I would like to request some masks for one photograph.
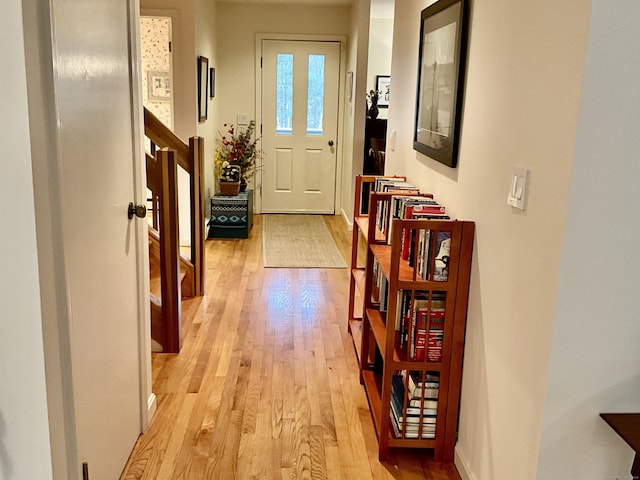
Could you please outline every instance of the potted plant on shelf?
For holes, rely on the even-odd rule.
[[[244,129],[237,128],[232,124],[224,124],[227,133],[219,133],[214,158],[215,176],[220,182],[220,189],[225,182],[222,178],[224,164],[227,163],[231,166],[238,167],[239,173],[240,191],[244,191],[246,187],[246,182],[254,176],[258,168],[261,152],[258,145],[259,138],[254,138],[255,128],[255,121],[251,120],[248,126]]]
[[[219,191],[221,195],[231,196],[239,194],[240,188],[240,167],[236,165],[231,165],[228,161],[224,161],[221,166],[221,172],[219,176]]]

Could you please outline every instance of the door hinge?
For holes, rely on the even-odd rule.
[[[263,57],[261,57],[260,62],[260,67],[262,70],[263,66]]]
[[[84,462],[82,465],[82,476],[83,480],[89,480],[88,462]]]
[[[168,45],[168,48],[169,52],[172,52],[172,42],[170,41]]]

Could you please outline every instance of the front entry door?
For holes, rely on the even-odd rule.
[[[265,153],[262,171],[262,213],[312,213],[333,214],[335,210],[335,197],[340,48],[340,42],[263,40],[262,97],[262,146]]]
[[[60,261],[64,263],[68,304],[68,348],[70,352],[70,369],[66,385],[70,389],[72,413],[67,425],[73,452],[70,478],[82,478],[82,464],[86,462],[91,480],[113,480],[119,477],[141,430],[141,386],[139,317],[144,301],[139,292],[138,255],[143,255],[146,239],[139,235],[139,219],[128,220],[127,213],[128,202],[144,203],[144,193],[134,179],[141,141],[134,114],[137,85],[131,72],[136,40],[131,32],[138,22],[134,0],[95,0],[90,2],[50,0],[51,12],[56,115],[62,243]]]

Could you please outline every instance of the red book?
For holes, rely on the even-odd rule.
[[[444,330],[444,321],[445,313],[443,309],[431,310],[429,329],[427,337],[427,344],[426,353],[428,361],[435,362],[442,362],[442,349]]]
[[[415,354],[414,359],[418,361],[424,361],[427,341],[427,326],[428,310],[422,309],[416,312],[417,319],[417,323],[415,339]]]
[[[429,203],[411,204],[406,204],[403,214],[404,214],[403,219],[410,219],[418,217],[429,218],[442,216],[442,218],[448,218],[445,214],[445,207],[436,203],[435,200]],[[401,255],[402,259],[409,260],[412,236],[409,229],[405,229],[402,234]]]

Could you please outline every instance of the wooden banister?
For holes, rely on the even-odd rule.
[[[179,353],[181,345],[181,286],[179,280],[180,273],[179,266],[179,241],[177,220],[178,215],[177,168],[177,160],[175,152],[166,147],[156,152],[162,172],[161,196],[159,222],[161,235],[160,250],[161,286],[163,326],[163,340],[162,344],[164,352]]]
[[[204,173],[203,169],[204,149],[204,142],[202,138],[198,137],[192,137],[189,144],[189,148],[193,162],[193,169],[190,179],[191,201],[191,261],[194,266],[194,295],[199,296],[204,295],[204,232],[205,228],[204,223],[203,201],[204,197]]]
[[[154,226],[160,233],[161,308],[162,344],[164,352],[179,352],[181,343],[181,290],[180,263],[185,264],[189,272],[185,281],[185,294],[200,296],[204,294],[204,240],[205,236],[204,215],[204,176],[203,172],[204,152],[204,140],[199,137],[192,137],[187,145],[148,110],[144,107],[145,135],[152,141],[151,150],[155,157],[147,153],[147,186],[152,192]],[[191,249],[190,263],[181,257],[179,245],[177,171],[178,165],[190,175]],[[155,305],[157,315],[158,305]]]
[[[193,170],[193,163],[190,157],[189,147],[177,136],[168,128],[151,112],[148,109],[144,108],[145,135],[154,143],[161,148],[169,148],[175,150],[177,153],[178,164],[190,174]]]
[[[153,192],[160,192],[161,188],[161,184],[162,172],[159,162],[152,156],[146,153],[147,180],[147,187]]]

